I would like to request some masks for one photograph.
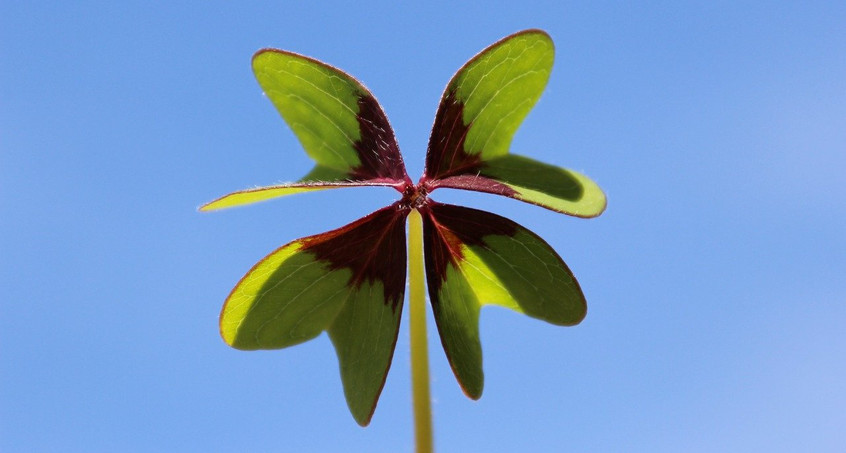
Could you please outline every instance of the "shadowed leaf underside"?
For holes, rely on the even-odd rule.
[[[502,39],[468,61],[449,82],[439,104],[426,155],[424,174],[416,186],[409,179],[390,124],[374,96],[357,80],[338,69],[308,57],[274,48],[256,52],[251,63],[258,83],[316,165],[299,181],[236,191],[199,208],[208,211],[249,204],[291,194],[353,186],[387,186],[402,192],[403,199],[339,229],[296,240],[278,249],[256,264],[240,281],[227,298],[220,316],[220,334],[231,347],[248,350],[285,348],[315,338],[326,330],[337,353],[346,400],[355,420],[363,426],[370,422],[393,357],[403,304],[407,263],[405,220],[411,209],[418,209],[423,219],[424,258],[428,291],[441,342],[462,390],[474,400],[481,396],[484,383],[479,326],[480,308],[493,303],[556,325],[577,325],[586,315],[586,302],[579,286],[566,264],[542,238],[507,218],[479,210],[437,203],[428,197],[433,190],[444,187],[503,195],[577,217],[597,217],[606,207],[605,195],[595,183],[582,174],[509,153],[513,135],[542,94],[553,66],[554,50],[550,36],[539,30],[526,30]]]
[[[408,211],[391,205],[339,229],[294,241],[273,252],[253,267],[235,287],[225,302],[220,319],[221,335],[227,343],[236,348],[248,350],[282,348],[304,342],[327,330],[337,352],[347,402],[356,421],[363,426],[369,423],[390,366],[398,331],[404,294],[406,261],[405,242],[405,220]]]
[[[357,80],[338,69],[308,57],[275,49],[265,49],[256,53],[251,63],[258,83],[299,140],[306,152],[317,164],[312,171],[297,182],[244,190],[227,195],[201,207],[205,211],[227,208],[296,193],[335,188],[370,185],[392,186],[401,191],[403,185],[410,182],[392,129],[382,109],[373,95]]]
[[[424,208],[424,249],[428,291],[441,340],[452,368],[464,392],[473,399],[481,397],[483,385],[482,357],[478,326],[479,311],[482,305],[490,304],[499,305],[557,325],[576,325],[583,319],[586,313],[586,303],[580,287],[564,262],[543,239],[509,219],[484,211],[445,204],[433,203]]]
[[[605,209],[605,197],[599,187],[584,175],[523,157],[508,154],[514,133],[542,94],[551,71],[554,57],[554,47],[548,35],[540,30],[528,30],[507,37],[484,50],[463,66],[448,84],[439,106],[429,143],[423,180],[430,191],[442,187],[479,191],[506,196],[538,205],[555,211],[582,217],[595,217]]]

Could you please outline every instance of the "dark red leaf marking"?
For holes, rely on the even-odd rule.
[[[365,281],[371,284],[378,280],[383,283],[385,303],[390,305],[394,311],[401,304],[405,288],[406,266],[405,219],[409,211],[399,208],[399,204],[395,203],[341,228],[325,233],[305,238],[302,250],[313,253],[318,260],[329,262],[330,270],[349,268],[352,272],[349,283],[357,288]]]
[[[446,277],[446,271],[449,264],[457,265],[463,258],[461,247],[466,244],[470,246],[485,245],[484,237],[491,235],[515,236],[519,225],[508,219],[488,212],[460,206],[436,203],[430,200],[422,209],[424,225],[424,258],[427,276],[427,284],[433,309],[437,314],[440,301],[438,293]]]
[[[433,312],[444,349],[451,367],[466,395],[475,400],[481,396],[481,388],[475,389],[467,388],[462,381],[450,349],[444,335],[443,304],[456,303],[449,300],[441,300],[439,292],[445,280],[448,266],[457,265],[463,257],[461,250],[462,245],[486,245],[484,238],[492,234],[514,236],[518,228],[517,224],[505,218],[484,211],[458,206],[435,203],[430,200],[422,209],[424,224],[424,257],[429,295]]]
[[[515,190],[509,186],[498,181],[482,175],[478,173],[474,174],[464,174],[431,181],[424,181],[424,186],[430,191],[440,187],[470,190],[495,194],[514,198],[518,194]],[[484,163],[482,163],[479,168],[484,169]]]
[[[361,95],[358,100],[359,113],[357,117],[360,129],[360,140],[355,143],[354,147],[360,159],[360,165],[352,170],[350,174],[351,178],[355,180],[389,179],[399,182],[411,182],[408,176],[392,129],[385,114],[374,97],[367,95]]]
[[[464,104],[456,99],[454,91],[450,90],[443,97],[438,109],[429,142],[423,179],[439,179],[463,173],[474,173],[481,161],[480,154],[469,155],[463,147],[470,124],[465,125],[463,121]]]

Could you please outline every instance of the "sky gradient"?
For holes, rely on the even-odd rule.
[[[846,202],[846,2],[652,2],[638,7],[627,2],[548,2],[452,4],[334,3],[295,6],[268,2],[152,6],[144,2],[1,3],[0,19],[0,452],[182,451],[412,451],[407,319],[403,320],[393,365],[370,427],[361,429],[346,410],[334,351],[326,336],[283,351],[243,352],[228,348],[218,336],[217,318],[223,300],[241,276],[264,255],[294,239],[340,227],[397,199],[391,188],[357,188],[302,194],[225,212],[198,213],[196,207],[230,191],[297,179],[312,167],[296,139],[261,92],[250,70],[250,56],[261,47],[277,47],[317,58],[354,75],[374,93],[389,116],[412,179],[419,177],[438,99],[451,76],[469,57],[504,36],[525,28],[544,28],[556,43],[556,62],[546,91],[515,136],[511,151],[585,173],[606,190],[608,209],[599,219],[581,220],[499,197],[441,189],[432,198],[503,214],[545,238],[569,265],[587,296],[588,316],[578,327],[558,328],[496,307],[481,311],[486,387],[478,403],[463,397],[429,322],[436,451],[625,451],[629,452],[798,451],[837,452],[846,450]]]

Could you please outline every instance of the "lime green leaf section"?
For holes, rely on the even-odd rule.
[[[349,184],[309,184],[289,183],[280,185],[261,187],[234,192],[217,199],[200,207],[199,210],[203,212],[223,209],[255,203],[286,195],[350,186]]]
[[[345,179],[356,180],[392,179],[396,182],[410,182],[392,129],[379,103],[367,89],[352,77],[338,69],[316,60],[289,52],[275,49],[264,49],[253,57],[253,69],[259,84],[300,141],[307,153],[319,166],[345,173]]]
[[[391,305],[383,303],[374,303],[374,294],[383,294],[382,284],[377,282],[374,286],[364,283],[361,288],[349,295],[349,299],[329,329],[329,334],[337,352],[346,400],[356,422],[362,426],[368,425],[375,409],[377,400],[383,387],[392,358],[398,333],[401,309],[392,309]]]
[[[490,235],[483,238],[484,244],[463,246],[463,258],[459,263],[459,267],[481,303],[499,305],[557,325],[570,326],[578,324],[586,315],[586,302],[578,284],[566,265],[557,254],[546,242],[525,228],[519,227],[514,236]]]
[[[449,264],[446,269],[446,283],[442,285],[436,297],[441,302],[434,311],[440,338],[452,369],[463,391],[469,398],[476,399],[481,398],[484,382],[484,375],[482,365],[482,352],[479,333],[479,315],[481,306],[477,293],[462,271],[453,264]]]
[[[595,217],[602,213],[606,206],[606,197],[598,185],[586,176],[574,171],[543,163],[526,157],[508,154],[485,162],[481,171],[481,175],[502,183],[514,190],[513,198],[542,206],[555,211],[581,217]]]
[[[352,272],[348,269],[331,270],[326,262],[319,261],[313,254],[300,250],[304,241],[300,240],[288,244],[273,252],[253,267],[242,279],[227,298],[220,319],[221,335],[226,343],[236,348],[246,350],[282,348],[300,343],[315,337],[327,329],[350,296],[349,278]]]
[[[605,195],[598,185],[585,175],[574,171],[550,165],[521,156],[509,154],[486,161],[473,173],[444,178],[429,183],[430,188],[444,187],[498,194],[541,206],[554,211],[584,218],[596,217],[604,211],[607,202]]]
[[[339,229],[294,241],[276,250],[254,266],[233,289],[224,304],[220,319],[220,335],[229,346],[245,350],[276,349],[295,345],[316,337],[323,331],[328,332],[338,356],[344,391],[351,413],[359,424],[367,425],[370,421],[390,367],[399,327],[404,291],[406,262],[404,221],[407,213],[396,204],[377,211]]]
[[[253,56],[253,68],[259,84],[298,138],[309,156],[317,162],[313,170],[298,182],[244,190],[227,195],[201,207],[202,212],[252,203],[290,194],[347,186],[374,185],[392,185],[398,188],[409,181],[393,132],[378,102],[363,86],[350,76],[337,69],[311,58],[275,49],[264,49]]]
[[[504,195],[578,217],[593,217],[602,213],[606,204],[605,196],[595,183],[580,173],[509,154],[509,149],[514,133],[542,94],[551,72],[554,58],[554,46],[549,36],[541,30],[527,30],[507,37],[492,45],[470,60],[450,81],[439,106],[427,151],[424,183],[430,191],[440,187],[449,187]]]
[[[200,207],[199,210],[203,212],[218,210],[255,203],[287,195],[307,192],[348,187],[371,186],[395,186],[396,183],[389,181],[384,182],[366,181],[361,182],[333,181],[326,182],[306,181],[307,182],[290,183],[261,187],[234,192],[219,198]]]
[[[492,45],[473,58],[460,70],[449,84],[447,91],[455,91],[456,100],[464,104],[463,121],[469,128],[464,144],[464,151],[468,154],[480,153],[483,160],[508,153],[512,137],[526,116],[539,98],[547,83],[554,61],[554,48],[552,40],[545,32],[538,30],[528,30],[510,36]]]
[[[258,83],[296,135],[309,156],[319,164],[331,168],[346,171],[361,164],[353,144],[361,138],[357,116],[359,111],[358,100],[361,95],[369,94],[356,80],[341,71],[316,60],[292,53],[273,49],[264,49],[253,57],[252,65]]]
[[[424,225],[427,277],[433,309],[442,343],[452,368],[462,388],[468,396],[475,399],[481,396],[483,385],[482,359],[478,323],[480,308],[485,305],[499,305],[556,325],[568,326],[579,324],[586,314],[586,302],[580,287],[565,263],[545,241],[532,232],[510,220],[484,211],[436,203],[428,210]]]

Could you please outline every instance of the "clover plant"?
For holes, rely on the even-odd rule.
[[[423,174],[416,184],[408,177],[394,134],[382,108],[368,89],[350,75],[315,59],[276,49],[261,49],[252,59],[253,71],[261,87],[316,164],[300,181],[234,192],[200,207],[207,212],[297,193],[357,186],[383,186],[397,190],[401,199],[341,228],[292,241],[263,258],[238,283],[225,300],[220,319],[220,332],[227,345],[245,350],[286,348],[327,332],[337,352],[345,397],[354,419],[363,427],[370,422],[392,361],[399,328],[409,263],[412,366],[418,450],[431,450],[431,418],[429,406],[423,279],[423,266],[432,310],[445,354],[462,390],[470,398],[479,399],[483,388],[482,352],[479,336],[479,311],[484,304],[500,305],[559,326],[577,325],[586,315],[586,299],[567,265],[542,238],[508,218],[477,209],[435,202],[431,193],[442,187],[503,195],[572,216],[587,218],[601,215],[607,203],[604,194],[596,184],[580,173],[509,153],[512,136],[544,90],[553,64],[554,50],[550,37],[541,30],[524,30],[496,42],[468,61],[450,80],[441,99],[429,141]]]

